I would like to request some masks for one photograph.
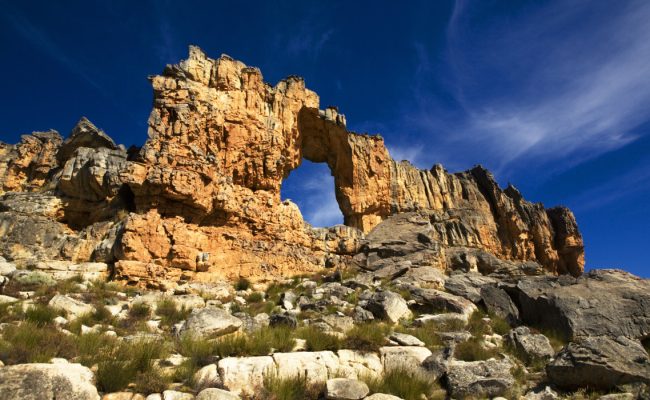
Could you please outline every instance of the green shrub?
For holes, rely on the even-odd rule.
[[[76,343],[79,357],[78,362],[88,367],[91,367],[98,362],[101,361],[104,354],[113,354],[119,344],[117,338],[106,335],[102,333],[95,333],[93,332],[77,336]]]
[[[262,293],[260,292],[254,292],[249,295],[246,298],[247,303],[259,303],[263,301],[264,299],[264,297]]]
[[[425,343],[426,347],[433,350],[434,349],[442,347],[444,344],[440,336],[437,332],[439,332],[438,325],[432,322],[428,322],[423,325],[416,327],[406,328],[402,326],[398,326],[395,331],[399,332],[404,333],[412,335],[416,337]]]
[[[285,352],[290,351],[294,346],[295,342],[290,328],[281,326],[277,327],[266,327],[248,334],[240,334],[228,335],[215,340],[215,346],[214,351],[219,357],[240,356],[254,356],[269,355],[272,351]]]
[[[263,383],[264,387],[261,394],[261,399],[276,400],[294,400],[315,399],[320,398],[325,389],[324,384],[310,384],[305,377],[298,376],[290,378],[281,378],[274,374],[270,374],[264,377]]]
[[[481,339],[477,337],[473,337],[468,340],[457,344],[454,350],[454,354],[455,358],[465,361],[477,361],[486,360],[495,356],[499,353],[494,349],[487,349],[482,346]]]
[[[72,337],[61,332],[55,328],[49,325],[39,326],[31,322],[24,322],[17,326],[13,325],[5,328],[2,335],[3,339],[0,349],[0,360],[7,364],[19,364],[24,363],[47,362],[52,358],[56,357],[60,357],[68,359],[73,357],[77,354],[76,343]]]
[[[344,344],[345,348],[360,350],[360,351],[375,352],[386,343],[386,336],[389,332],[389,328],[384,323],[376,323],[368,323],[355,325],[349,332],[348,330]]]
[[[143,302],[134,303],[129,310],[129,317],[131,318],[140,320],[149,318],[151,315],[151,307],[147,304]]]
[[[505,319],[495,315],[490,315],[492,331],[497,334],[501,335],[505,335],[511,330],[511,326],[510,325]]]
[[[435,390],[439,388],[435,380],[418,373],[414,373],[403,368],[394,368],[385,373],[381,376],[371,378],[361,377],[367,384],[372,393],[379,393],[390,394],[401,398],[405,400],[419,400],[423,398],[422,394],[428,398]]]
[[[189,334],[184,334],[181,338],[177,340],[176,347],[177,351],[182,355],[190,358],[196,367],[202,367],[211,363],[214,362],[215,346],[216,348],[215,341],[211,341],[200,337]]]
[[[157,303],[156,314],[161,317],[161,323],[164,325],[171,326],[184,320],[189,316],[191,310],[185,309],[184,307],[180,308],[177,306],[176,302],[169,298],[165,298]]]
[[[134,390],[139,393],[149,394],[154,393],[161,393],[166,390],[171,382],[171,377],[165,374],[158,368],[151,368],[149,371],[136,373]]]
[[[54,319],[58,316],[58,311],[49,306],[41,304],[35,304],[27,309],[24,316],[26,320],[34,324],[39,327],[43,327],[44,326],[52,323]]]
[[[236,290],[240,291],[249,289],[251,285],[250,281],[246,278],[242,277],[240,277],[236,282],[234,286]]]
[[[320,329],[313,326],[308,326],[301,328],[296,332],[296,336],[302,339],[306,340],[306,351],[323,351],[325,350],[336,351],[342,348],[343,341],[338,337],[324,332]]]
[[[98,386],[102,391],[109,392],[119,391],[127,387],[129,383],[133,382],[138,373],[146,373],[152,370],[154,360],[162,358],[166,355],[166,347],[162,341],[141,340],[133,342],[123,342],[119,346],[108,349],[99,356],[102,361],[99,361],[96,376]]]

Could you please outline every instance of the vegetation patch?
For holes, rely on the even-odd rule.
[[[336,351],[342,348],[343,344],[343,340],[337,336],[323,332],[322,330],[313,326],[307,326],[300,328],[296,333],[296,337],[306,340],[306,350],[309,351],[326,351],[324,350]]]
[[[365,381],[372,393],[379,393],[390,394],[401,398],[405,400],[419,400],[423,398],[432,398],[431,396],[439,387],[436,381],[421,374],[402,368],[395,368],[378,377],[362,377],[361,379]]]
[[[378,349],[386,344],[386,337],[391,329],[388,326],[382,323],[372,322],[371,323],[367,323],[355,325],[347,334],[347,336],[344,342],[344,348],[354,349],[369,352],[376,352]]]

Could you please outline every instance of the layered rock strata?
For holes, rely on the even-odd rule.
[[[165,68],[162,75],[150,77],[154,90],[154,106],[149,119],[148,139],[140,150],[128,152],[83,118],[64,143],[55,131],[24,136],[20,144],[0,146],[0,185],[5,192],[34,192],[60,199],[57,211],[47,217],[54,227],[74,237],[102,223],[106,234],[97,237],[93,248],[102,245],[102,261],[114,262],[116,277],[149,284],[243,276],[262,279],[317,271],[324,267],[348,264],[359,250],[358,264],[367,267],[391,254],[377,254],[365,236],[390,216],[407,212],[417,214],[419,231],[414,233],[425,252],[410,260],[422,267],[455,268],[458,260],[475,265],[489,256],[516,266],[532,261],[548,273],[580,275],[584,262],[582,240],[572,213],[566,208],[548,208],[525,201],[512,185],[503,191],[490,173],[481,167],[452,175],[438,165],[427,171],[392,159],[381,137],[348,132],[343,115],[336,108],[319,109],[319,97],[294,75],[272,86],[264,82],[261,72],[227,56],[211,60],[197,47],[190,47],[189,59]],[[305,223],[296,204],[280,199],[281,182],[305,160],[327,164],[334,178],[337,200],[346,225],[317,230]],[[6,193],[2,199],[2,219],[11,221],[26,214],[7,204],[14,194]],[[71,259],[58,241],[48,255],[54,259]],[[12,239],[3,242],[3,254],[15,260]],[[16,223],[2,223],[6,237],[16,237]],[[93,250],[87,257],[75,261],[98,261]],[[391,240],[377,233],[383,247]]]

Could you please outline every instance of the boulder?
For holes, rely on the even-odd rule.
[[[500,288],[492,286],[485,286],[481,288],[480,293],[481,299],[489,314],[497,316],[506,320],[509,324],[514,325],[519,322],[519,311],[506,291]]]
[[[347,378],[360,379],[366,377],[380,377],[383,372],[383,365],[379,356],[376,353],[342,349],[338,351],[337,354],[339,361],[339,369],[336,374]]]
[[[547,337],[542,334],[533,334],[528,327],[520,326],[510,331],[506,336],[506,338],[509,343],[518,353],[523,355],[529,362],[537,359],[550,359],[555,353]]]
[[[195,400],[240,400],[240,397],[231,392],[215,388],[208,388],[203,390],[196,396]]]
[[[369,388],[364,382],[354,379],[341,378],[327,379],[326,386],[326,398],[332,400],[361,400],[369,394]]]
[[[650,384],[650,362],[648,354],[639,342],[622,336],[615,338],[604,336],[594,336],[592,337],[585,337],[576,342],[570,343],[556,355],[555,359],[547,365],[546,369],[549,380],[559,387],[570,389],[582,388],[587,387],[607,390],[619,385],[638,382]]]
[[[194,395],[187,393],[177,391],[173,390],[167,390],[162,393],[162,400],[193,400],[195,399]]]
[[[4,367],[0,368],[0,398],[5,399],[37,400],[52,399],[81,400],[99,400],[99,395],[93,383],[94,379],[93,373],[87,368],[79,364],[37,364],[23,364]]]
[[[455,295],[463,297],[477,304],[481,301],[481,289],[483,286],[496,284],[496,279],[477,273],[454,273],[445,282],[444,287],[446,291]]]
[[[48,305],[53,308],[58,310],[62,310],[66,312],[70,316],[74,318],[78,318],[84,315],[94,312],[95,310],[94,306],[84,303],[78,300],[72,298],[66,295],[59,295],[61,294],[55,296],[49,301]]]
[[[397,323],[400,319],[412,317],[412,312],[410,311],[406,302],[399,294],[388,291],[377,291],[368,302],[366,308],[373,313],[376,318],[386,320],[392,323]]]
[[[379,348],[379,353],[384,369],[386,372],[397,369],[403,369],[412,372],[419,372],[424,370],[422,366],[423,361],[433,354],[428,348],[417,346],[387,346]]]
[[[242,321],[222,309],[213,307],[205,307],[207,308],[194,309],[188,318],[183,324],[178,333],[182,335],[187,333],[203,337],[215,337],[234,332],[240,329],[242,325]]]
[[[277,368],[277,376],[280,378],[289,378],[299,376],[303,376],[309,383],[324,382],[330,377],[334,377],[340,366],[338,357],[332,351],[321,351],[319,352],[276,353],[272,356]]]
[[[402,400],[401,398],[389,394],[375,393],[365,398],[365,400]]]
[[[476,306],[470,301],[462,297],[434,289],[429,289],[413,287],[410,287],[409,290],[413,299],[421,309],[426,311],[447,312],[459,313],[469,317],[473,312],[478,310]]]
[[[499,396],[505,393],[515,382],[509,370],[514,366],[509,359],[498,360],[493,358],[485,361],[476,361],[470,362],[454,360],[447,363],[447,383],[450,394],[454,399],[477,398],[485,398]]]
[[[397,332],[393,332],[388,338],[393,341],[402,346],[423,346],[426,344],[416,337],[412,335]]]
[[[218,364],[218,372],[222,379],[224,387],[233,393],[238,395],[243,393],[248,394],[254,394],[257,390],[263,386],[264,374],[276,374],[276,365],[272,356],[260,356],[256,357],[244,357],[240,358],[230,357],[219,360]]]
[[[604,335],[612,337],[625,336],[631,338],[642,339],[650,335],[650,280],[637,277],[627,272],[619,270],[592,270],[579,278],[546,276],[523,278],[514,286],[507,289],[512,295],[519,308],[521,318],[525,324],[556,331],[568,339],[584,336],[600,336]]]
[[[210,364],[203,367],[194,373],[193,378],[193,385],[195,389],[203,389],[208,388],[219,387],[222,383],[216,364]]]
[[[269,319],[269,326],[285,326],[291,328],[296,328],[298,323],[298,322],[295,316],[285,313],[280,314],[272,314]]]

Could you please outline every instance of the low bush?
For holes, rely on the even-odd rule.
[[[172,380],[171,377],[165,374],[158,368],[154,367],[147,371],[137,373],[135,380],[135,386],[134,388],[136,392],[146,394],[161,393],[167,389]]]
[[[483,346],[479,337],[473,337],[468,340],[457,344],[454,350],[454,355],[457,359],[465,361],[477,361],[486,360],[496,356],[499,352],[495,349],[488,349]]]
[[[236,281],[234,286],[236,290],[240,291],[247,290],[249,289],[251,285],[250,281],[247,278],[241,277]]]
[[[336,351],[342,348],[343,342],[338,336],[332,335],[324,332],[320,329],[312,326],[307,326],[302,328],[301,328],[296,332],[296,336],[306,341],[306,350],[309,351],[326,351],[324,350]]]
[[[263,301],[264,299],[264,295],[260,292],[254,292],[249,295],[246,298],[247,303],[259,303]]]
[[[409,334],[414,336],[424,342],[426,347],[432,350],[444,346],[440,335],[436,332],[440,332],[438,325],[432,322],[428,322],[421,326],[407,328],[400,326],[397,327],[396,330],[398,332]]]
[[[372,393],[379,393],[390,394],[401,398],[405,400],[419,400],[424,397],[429,398],[434,391],[439,388],[435,380],[421,374],[413,372],[403,368],[394,368],[383,374],[382,376],[369,378],[361,377],[367,384]]]
[[[167,326],[171,326],[184,320],[188,317],[191,311],[182,307],[180,309],[174,300],[167,298],[165,298],[157,303],[156,310],[156,314],[161,317],[161,323]]]
[[[198,336],[196,336],[189,334],[185,334],[179,338],[176,343],[176,350],[182,355],[189,358],[197,368],[207,365],[215,361],[215,351],[216,345],[215,341],[211,341]]]
[[[49,362],[50,358],[59,357],[68,359],[74,357],[77,353],[77,348],[73,337],[65,334],[56,329],[55,327],[48,325],[40,327],[32,322],[24,322],[17,326],[15,325],[8,326],[3,330],[2,339],[0,342],[0,359],[6,364],[14,364],[44,362]]]
[[[258,356],[271,354],[271,352],[289,352],[294,346],[295,342],[290,328],[281,326],[275,327],[266,327],[248,334],[238,334],[228,335],[215,340],[215,346],[214,351],[219,357],[240,356]]]
[[[288,378],[281,378],[274,374],[270,374],[264,377],[263,385],[265,385],[256,398],[258,400],[293,400],[316,399],[320,398],[325,389],[324,384],[309,383],[305,377],[299,376]]]
[[[49,306],[41,304],[36,304],[26,309],[24,316],[25,320],[30,322],[34,324],[38,327],[42,327],[52,323],[54,319],[58,316],[58,311]]]
[[[346,348],[369,352],[375,352],[386,343],[386,337],[390,329],[385,324],[381,323],[371,322],[372,323],[367,323],[355,325],[346,335],[347,336],[344,342],[344,347]]]
[[[149,318],[151,315],[151,307],[147,304],[143,302],[136,302],[130,308],[128,313],[130,318],[136,319],[140,320]]]
[[[106,348],[99,357],[102,361],[99,361],[96,376],[97,384],[101,391],[112,392],[122,390],[135,380],[136,376],[140,373],[147,373],[152,370],[154,360],[162,358],[166,356],[167,350],[165,344],[161,341],[142,340],[133,342],[123,342],[118,346],[111,348]]]

